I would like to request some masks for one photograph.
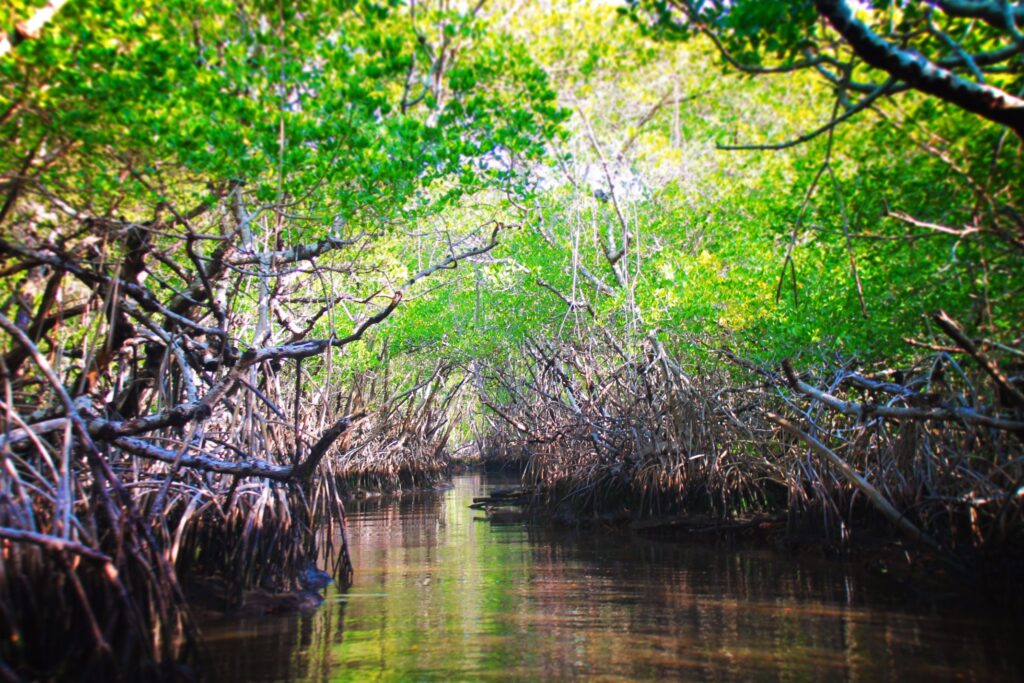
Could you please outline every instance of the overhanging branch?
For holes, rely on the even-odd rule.
[[[818,11],[849,44],[857,55],[871,66],[884,71],[917,89],[992,121],[1008,127],[1024,139],[1024,100],[998,88],[968,80],[914,52],[888,42],[857,18],[849,0],[814,0]],[[945,3],[952,5],[978,5],[982,3]]]

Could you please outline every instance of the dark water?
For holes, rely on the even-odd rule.
[[[216,681],[333,680],[672,680],[723,681],[1024,680],[1024,619],[986,616],[980,609],[934,607],[893,593],[894,586],[833,563],[798,561],[781,554],[709,545],[659,543],[599,532],[559,532],[477,522],[467,504],[490,486],[477,475],[457,478],[451,491],[351,504],[348,511],[356,583],[343,595],[331,589],[324,605],[314,612],[206,625]]]

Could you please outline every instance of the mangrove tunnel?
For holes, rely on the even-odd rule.
[[[1022,680],[1024,537],[1024,2],[982,0],[4,0],[0,27],[0,681],[295,680]]]

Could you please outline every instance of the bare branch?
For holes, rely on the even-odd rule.
[[[939,311],[931,317],[950,338],[954,340],[958,346],[968,353],[997,384],[1004,397],[1017,406],[1024,407],[1024,394],[1012,385],[996,364],[964,334],[960,326],[944,311]]]
[[[849,0],[814,0],[819,11],[851,46],[856,54],[873,67],[880,69],[918,89],[980,116],[1008,127],[1024,138],[1024,100],[993,86],[970,81],[916,53],[887,42],[857,17]],[[984,3],[968,3],[978,9]],[[946,4],[965,6],[963,2]]]
[[[891,522],[912,539],[920,541],[936,550],[942,551],[942,547],[933,539],[925,534],[893,506],[884,495],[840,457],[819,440],[803,431],[788,419],[769,412],[766,417],[809,446],[814,452],[828,461],[840,471],[842,475],[869,499],[873,505],[887,517]]]
[[[111,557],[99,551],[77,542],[27,530],[5,527],[0,527],[0,538],[5,538],[10,540],[29,543],[43,547],[49,550],[60,552],[69,552],[101,562],[108,563],[114,562]]]
[[[782,365],[783,369],[789,383],[793,389],[824,404],[834,410],[843,414],[866,419],[876,416],[884,418],[923,420],[955,421],[980,425],[1012,432],[1024,432],[1024,422],[984,414],[974,409],[951,406],[923,407],[897,407],[873,404],[864,404],[845,401],[833,395],[818,389],[800,380],[787,358]]]
[[[204,455],[195,455],[181,454],[177,451],[158,447],[140,438],[127,436],[114,439],[111,443],[124,451],[140,457],[178,465],[183,467],[238,476],[259,477],[280,481],[288,481],[292,479],[294,468],[290,465],[276,465],[263,460],[224,461]]]
[[[928,0],[943,10],[947,15],[962,18],[977,18],[997,28],[1006,29],[1008,18],[1012,26],[1024,24],[1024,7],[1018,4],[1012,5],[1008,2],[1000,2],[993,0]]]
[[[229,260],[232,266],[259,264],[264,260],[278,264],[291,263],[306,260],[311,260],[326,253],[356,244],[367,235],[363,232],[353,238],[345,239],[335,236],[330,236],[314,244],[301,245],[285,250],[280,250],[262,254],[242,253]]]

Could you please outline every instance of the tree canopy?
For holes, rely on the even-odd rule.
[[[877,100],[907,90],[916,90],[1000,124],[1024,137],[1024,102],[1021,98],[1019,56],[1024,48],[1024,8],[1019,3],[971,0],[963,1],[862,2],[858,0],[799,0],[791,2],[655,0],[630,0],[630,12],[644,27],[660,36],[685,39],[695,32],[708,36],[730,66],[753,75],[811,69],[833,86],[846,118]]]

